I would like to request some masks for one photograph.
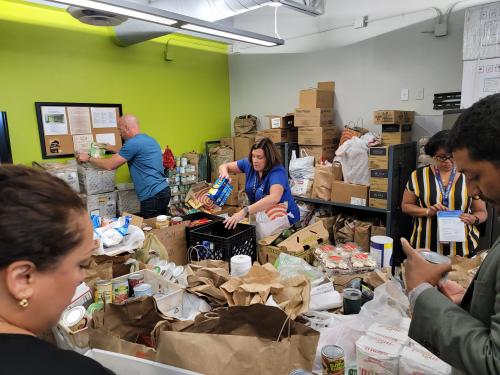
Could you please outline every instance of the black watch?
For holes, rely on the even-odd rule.
[[[474,223],[475,226],[476,224],[476,226],[480,224],[480,220],[479,217],[478,217],[475,215],[473,215],[476,219]]]

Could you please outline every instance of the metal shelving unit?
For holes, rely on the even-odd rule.
[[[360,206],[310,198],[294,197],[296,200],[311,203],[327,205],[344,210],[348,210],[367,214],[372,213],[385,219],[386,235],[394,238],[394,247],[393,264],[398,265],[404,258],[399,239],[402,236],[409,236],[411,229],[411,219],[401,212],[401,203],[405,186],[409,178],[416,165],[417,146],[415,142],[405,144],[393,145],[389,147],[388,180],[388,191],[387,208],[374,208],[366,206]]]

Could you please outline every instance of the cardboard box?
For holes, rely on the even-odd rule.
[[[402,125],[396,124],[392,124],[390,125],[382,125],[382,143],[386,145],[398,144],[407,143],[411,142],[411,125],[409,124]]]
[[[255,142],[255,136],[253,137],[234,137],[234,158],[236,161],[241,159],[248,158],[249,153],[252,146]]]
[[[369,169],[388,169],[389,159],[389,146],[382,146],[380,147],[369,147]]]
[[[289,128],[294,126],[294,115],[292,114],[288,114],[284,116],[276,115],[266,115],[267,118],[268,116],[268,128],[271,129],[280,129],[278,128],[284,129]]]
[[[329,108],[297,108],[295,111],[295,119],[294,126],[297,127],[320,126],[330,126],[334,124],[333,109]]]
[[[267,129],[259,131],[257,134],[255,141],[258,142],[263,138],[267,137],[271,139],[274,143],[287,142],[298,142],[298,129],[294,128],[283,129],[279,128],[277,129]]]
[[[239,186],[238,182],[239,182],[237,174],[230,174],[229,176],[231,180],[231,183],[233,187],[233,189],[225,204],[229,206],[237,206],[238,204],[238,190]]]
[[[279,254],[283,252],[303,259],[312,264],[314,246],[318,244],[328,242],[329,234],[321,221],[319,221],[302,229],[283,241],[277,246],[272,246],[271,244],[279,235],[279,234],[267,237],[259,240],[259,262],[263,264],[268,262],[273,263],[279,256]]]
[[[374,112],[374,123],[379,125],[384,124],[413,124],[414,120],[414,111],[390,110],[378,110]]]
[[[299,107],[304,108],[333,108],[334,104],[334,95],[335,83],[331,81],[329,82],[319,82],[316,89],[311,89],[301,90],[299,93]]]
[[[331,201],[341,203],[363,206],[367,206],[368,200],[368,195],[369,187],[364,185],[349,184],[349,183],[338,181],[333,181],[332,186]]]
[[[298,135],[298,143],[302,145],[318,145],[316,146],[331,145],[338,144],[341,134],[338,128],[334,126],[329,127],[305,127],[299,128]]]
[[[382,191],[388,191],[388,169],[371,169],[370,172],[370,188],[371,190]]]
[[[314,146],[304,145],[300,145],[300,149],[299,151],[301,155],[303,150],[308,156],[314,156],[315,160],[315,163],[319,163],[322,160],[327,160],[331,162],[335,156],[335,152],[337,148],[337,145]]]
[[[369,199],[369,206],[375,208],[379,208],[386,209],[387,207],[387,202],[388,194],[386,189],[386,191],[382,191],[370,190]]]

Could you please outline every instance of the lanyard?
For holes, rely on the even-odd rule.
[[[263,178],[261,179],[260,184],[257,184],[258,177],[258,173],[256,171],[253,187],[253,192],[254,198],[255,200],[257,190],[261,188],[262,187],[263,179]]]
[[[456,168],[454,167],[451,172],[450,176],[446,190],[444,190],[444,189],[439,169],[435,167],[435,173],[439,188],[443,197],[443,205],[447,207],[448,207],[449,201],[449,197],[454,180],[454,179],[456,172]]]

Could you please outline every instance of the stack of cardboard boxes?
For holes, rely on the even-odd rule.
[[[374,112],[374,123],[382,126],[382,143],[385,145],[391,145],[411,142],[411,132],[414,119],[414,111],[390,110],[379,110]]]
[[[298,132],[294,125],[294,115],[289,113],[284,116],[274,115],[267,115],[268,121],[268,128],[261,130],[257,132],[256,141],[257,142],[266,137],[271,139],[274,143],[287,142],[291,142],[298,143]]]
[[[231,147],[234,152],[234,156],[233,160],[247,159],[251,148],[255,141],[255,137],[250,135],[243,137],[235,137],[221,138],[220,143],[225,146]],[[244,191],[245,187],[246,178],[244,173],[230,175],[231,181],[233,187],[233,191],[226,202],[226,205],[231,206],[239,206],[239,201],[238,197],[240,192]]]
[[[316,89],[311,89],[301,90],[299,94],[299,107],[295,111],[294,125],[298,130],[298,142],[300,146],[300,154],[304,150],[307,154],[315,157],[315,162],[318,163],[322,160],[327,160],[332,161],[340,139],[340,130],[334,125],[333,116],[334,96],[335,82],[319,82]]]
[[[375,208],[387,208],[388,188],[388,174],[389,152],[389,146],[383,146],[381,147],[371,147],[369,150],[370,185],[369,202],[369,206]]]

